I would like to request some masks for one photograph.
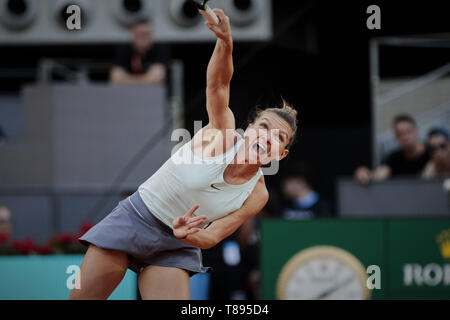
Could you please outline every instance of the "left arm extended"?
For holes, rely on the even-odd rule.
[[[190,245],[203,249],[208,249],[214,246],[233,233],[247,220],[261,211],[268,201],[269,195],[261,177],[254,189],[241,208],[220,219],[216,220],[206,229],[201,229],[181,240]]]

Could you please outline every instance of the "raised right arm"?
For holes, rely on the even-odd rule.
[[[216,45],[208,66],[207,73],[207,87],[206,91],[207,97],[207,109],[209,120],[209,126],[216,129],[235,129],[235,123],[234,116],[229,106],[230,84],[234,69],[232,56],[233,46],[233,42],[231,34],[229,19],[221,9],[214,9],[214,11],[221,21],[218,25],[214,25],[207,22],[204,24],[216,35],[217,39]]]

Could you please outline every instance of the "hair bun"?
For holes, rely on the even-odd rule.
[[[298,111],[291,106],[286,100],[282,99],[283,104],[281,109],[287,112],[295,119],[297,119],[297,117]]]

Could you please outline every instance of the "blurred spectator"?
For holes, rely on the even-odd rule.
[[[217,245],[207,250],[203,250],[203,264],[213,267],[213,271],[210,275],[209,288],[209,300],[243,300],[247,299],[245,292],[245,281],[246,271],[245,266],[242,260],[242,256],[239,244],[237,240],[237,236],[238,230]]]
[[[450,134],[446,129],[442,128],[435,128],[429,131],[428,138],[428,147],[430,151],[431,155],[431,159],[426,166],[422,174],[422,177],[427,179],[438,178],[446,178],[450,177]]]
[[[210,276],[209,300],[256,300],[261,298],[260,287],[260,222],[262,218],[275,217],[280,214],[278,214],[279,205],[275,190],[270,190],[271,186],[266,186],[269,188],[270,200],[260,213],[245,222],[236,232],[213,248],[207,250],[203,250],[203,263],[213,267],[213,271]]]
[[[245,266],[244,275],[244,288],[247,300],[253,300],[261,298],[259,290],[260,284],[259,255],[259,240],[260,242],[259,226],[261,218],[267,215],[263,209],[258,215],[249,219],[239,228],[237,236],[237,241],[239,245],[241,253],[243,265]]]
[[[148,21],[143,20],[136,23],[132,28],[132,43],[118,49],[114,65],[110,71],[110,82],[116,84],[156,84],[163,83],[166,78],[166,70],[165,63],[167,58],[167,54],[162,47],[158,47],[154,45],[153,38],[152,27]]]
[[[430,158],[429,154],[424,143],[420,141],[417,126],[415,121],[410,115],[399,115],[394,118],[393,125],[396,139],[400,146],[400,149],[394,151],[388,155],[379,167],[372,171],[366,167],[360,167],[356,170],[354,175],[356,180],[361,183],[368,183],[372,180],[381,181],[393,176],[410,175],[420,175]]]
[[[0,235],[3,237],[9,238],[10,234],[11,234],[12,228],[11,214],[8,208],[2,205],[0,205]]]
[[[244,266],[243,288],[246,295],[246,300],[258,300],[262,298],[261,293],[261,282],[260,259],[260,244],[261,238],[260,229],[261,219],[273,216],[270,212],[270,208],[266,206],[262,211],[255,216],[245,222],[238,231],[237,238],[240,247],[242,259],[242,263]]]
[[[0,128],[0,146],[3,144],[6,139],[6,136],[1,127]]]
[[[257,300],[262,299],[261,284],[260,257],[260,246],[261,236],[260,229],[262,220],[268,218],[278,218],[280,215],[280,200],[276,191],[268,185],[267,187],[269,191],[270,197],[268,202],[264,208],[255,216],[245,222],[238,230],[237,239],[240,246],[243,263],[245,266],[245,290],[248,300]]]
[[[12,226],[12,219],[11,214],[8,208],[0,204],[0,255],[10,255],[19,254],[22,252],[14,246],[14,242],[11,240]]]
[[[281,182],[281,190],[285,199],[285,203],[282,210],[282,218],[295,220],[300,219],[306,219],[331,216],[330,204],[311,187],[311,169],[305,164],[299,164],[294,167],[288,169]]]

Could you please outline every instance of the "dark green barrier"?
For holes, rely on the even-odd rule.
[[[273,299],[294,297],[312,299],[344,299],[359,298],[382,299],[450,299],[450,219],[415,219],[413,220],[322,220],[300,221],[264,220],[262,226],[262,286],[264,299]]]

